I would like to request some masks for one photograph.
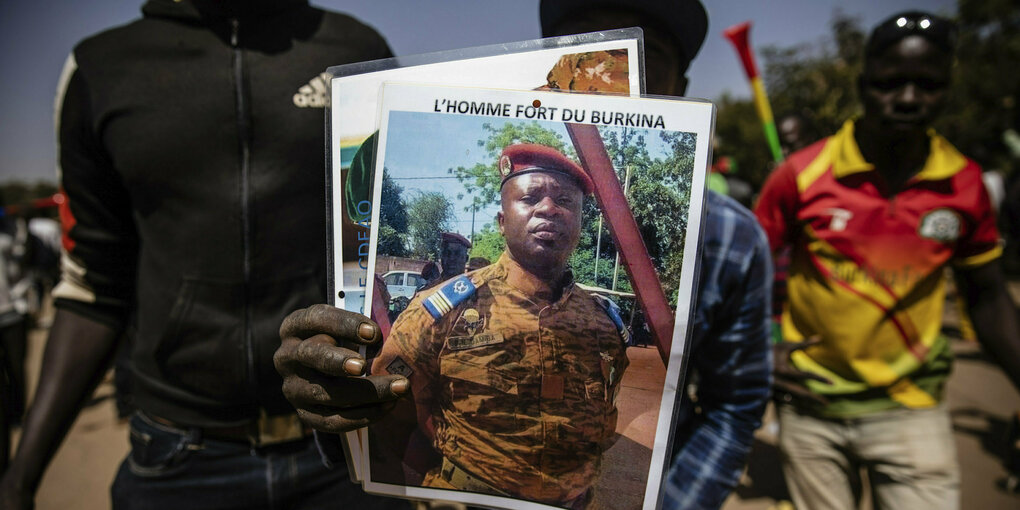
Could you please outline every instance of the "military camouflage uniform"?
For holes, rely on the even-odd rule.
[[[411,379],[419,416],[429,416],[434,427],[434,446],[450,463],[493,488],[492,492],[476,485],[458,487],[439,466],[425,476],[424,485],[504,494],[525,499],[566,506],[582,506],[598,474],[601,455],[615,433],[617,414],[615,400],[627,362],[620,318],[595,297],[570,283],[557,303],[545,304],[506,283],[508,265],[514,264],[505,252],[497,263],[444,283],[437,290],[420,294],[395,323],[372,372],[400,373]]]

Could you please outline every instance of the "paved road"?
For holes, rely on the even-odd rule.
[[[997,367],[982,355],[975,344],[956,339],[953,344],[958,357],[948,388],[948,401],[953,419],[956,443],[962,469],[962,509],[979,508],[989,510],[1020,508],[1020,495],[1008,494],[998,487],[1005,474],[1001,457],[1006,450],[1005,436],[1010,414],[1020,410],[1020,396]],[[109,488],[119,463],[127,452],[127,424],[117,419],[112,399],[112,385],[109,377],[98,389],[93,404],[84,410],[53,461],[43,480],[37,499],[37,510],[77,509],[100,510],[109,508]],[[758,441],[741,485],[724,506],[724,510],[754,510],[783,509],[776,503],[786,498],[774,443],[774,422],[769,421],[758,433]],[[38,376],[45,330],[32,331],[28,361],[31,388]],[[643,429],[648,416],[635,412],[629,418],[620,417],[624,422]],[[1014,290],[1020,291],[1020,285],[1014,285]]]

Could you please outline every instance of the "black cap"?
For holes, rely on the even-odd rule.
[[[923,37],[936,46],[949,53],[953,53],[956,40],[956,27],[954,22],[946,18],[922,11],[905,11],[893,15],[883,21],[872,30],[865,47],[865,55],[870,56],[875,56],[892,45],[909,36],[916,35]]]
[[[598,7],[605,7],[623,10],[640,12],[666,30],[679,44],[687,62],[693,61],[705,39],[707,33],[708,19],[705,9],[698,0],[540,0],[540,18],[543,34],[552,34],[557,26],[573,14],[580,13]]]

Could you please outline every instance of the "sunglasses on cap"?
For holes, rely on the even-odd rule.
[[[917,35],[923,37],[941,49],[947,52],[952,52],[955,46],[956,34],[955,24],[950,20],[929,13],[917,11],[910,11],[894,15],[884,21],[873,30],[866,46],[866,55],[873,56],[908,36]]]

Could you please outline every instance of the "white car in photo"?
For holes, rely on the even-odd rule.
[[[426,279],[417,271],[412,271],[399,270],[387,272],[383,275],[383,279],[392,300],[399,297],[406,297],[409,301],[418,289],[426,283]]]

